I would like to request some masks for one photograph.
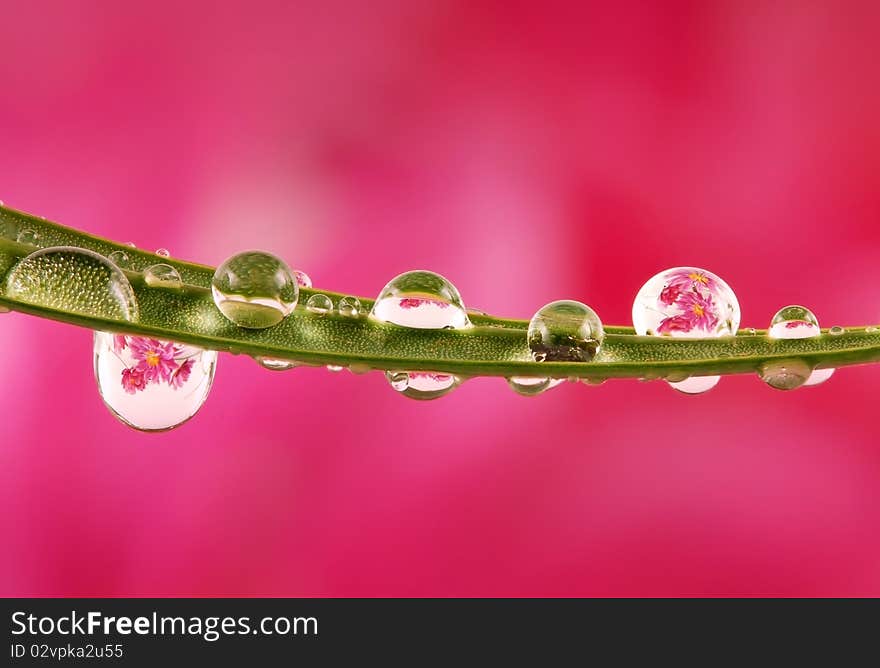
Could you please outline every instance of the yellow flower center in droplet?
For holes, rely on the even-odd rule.
[[[145,358],[148,366],[155,367],[159,365],[160,358],[159,354],[155,351],[150,351],[146,353]]]
[[[700,283],[704,285],[708,285],[708,280],[706,276],[697,272],[693,272],[688,276],[692,281]]]
[[[703,317],[705,312],[703,306],[697,304],[693,306],[693,312],[699,317]]]

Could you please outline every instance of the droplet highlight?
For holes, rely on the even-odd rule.
[[[329,313],[333,310],[333,304],[331,299],[326,295],[318,293],[319,294],[314,294],[306,301],[306,308],[308,311],[317,315],[325,315]]]
[[[143,431],[166,431],[182,424],[196,414],[207,398],[215,375],[217,353],[192,346],[145,337],[95,332],[94,339],[94,371],[100,395],[111,413],[127,426]]]
[[[175,289],[181,288],[183,284],[180,276],[178,272],[175,268],[167,264],[162,263],[153,265],[144,270],[143,274],[145,283],[150,287],[158,288]]]
[[[459,292],[451,282],[438,274],[429,271],[417,270],[401,274],[392,279],[382,290],[373,305],[371,315],[381,321],[407,327],[424,329],[463,328],[470,326],[466,311]]]
[[[733,336],[737,333],[740,324],[741,312],[737,298],[728,284],[712,272],[695,267],[677,267],[658,273],[647,281],[639,291],[634,301],[632,312],[633,325],[637,335],[668,336],[678,338],[711,338]],[[713,388],[720,380],[720,376],[703,376],[690,378],[680,382],[668,382],[672,388],[687,394],[700,394]]]
[[[534,361],[589,362],[593,360],[602,345],[605,335],[601,321],[595,311],[583,303],[571,300],[558,300],[550,303],[541,308],[530,320],[527,333],[527,342]]]
[[[112,320],[136,321],[138,317],[138,306],[136,297],[131,285],[124,273],[105,257],[91,251],[73,247],[51,247],[36,251],[18,262],[8,274],[6,280],[6,293],[10,298],[51,309]]]
[[[297,303],[299,288],[289,267],[277,256],[261,251],[246,251],[232,256],[222,263],[216,270],[212,280],[212,292],[215,304],[227,319],[242,328],[260,329],[276,325],[291,313]]]
[[[450,374],[427,372],[386,372],[386,378],[393,389],[405,397],[417,400],[432,400],[444,396],[452,391],[460,384],[461,380],[455,376]]]

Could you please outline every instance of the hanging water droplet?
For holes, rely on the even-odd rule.
[[[126,252],[119,250],[109,253],[108,259],[115,264],[118,268],[125,268],[129,266],[130,261],[130,257]]]
[[[348,368],[350,372],[356,375],[362,375],[370,372],[373,369],[370,365],[362,363],[351,363]]]
[[[312,288],[312,281],[308,274],[300,270],[293,270],[293,274],[296,281],[299,287]]]
[[[107,319],[135,321],[138,317],[138,305],[132,286],[123,272],[105,257],[91,251],[72,247],[51,247],[33,252],[20,261],[9,273],[6,280],[6,290],[9,297],[25,302],[67,312]]]
[[[460,384],[461,380],[454,375],[429,372],[386,372],[386,377],[391,387],[404,396],[418,400],[430,400],[438,398],[447,394],[453,390]]]
[[[306,303],[306,309],[311,312],[317,315],[327,315],[333,308],[333,304],[331,299],[326,295],[318,293],[311,296]]]
[[[294,362],[289,360],[264,357],[254,357],[255,361],[263,367],[273,371],[283,371],[293,369],[298,365]]]
[[[0,305],[0,314],[5,314],[11,312],[10,308],[4,305]]]
[[[28,245],[36,245],[40,237],[38,233],[34,230],[29,228],[25,228],[20,230],[17,236],[17,242]]]
[[[217,268],[212,280],[212,292],[215,304],[227,319],[241,327],[255,329],[266,328],[277,324],[291,313],[297,303],[299,288],[288,266],[278,257],[262,251],[246,251],[230,257]]]
[[[560,384],[563,379],[558,379],[531,377],[511,377],[506,379],[508,384],[513,391],[523,396],[536,396]]]
[[[720,381],[720,376],[695,376],[679,382],[668,381],[668,385],[679,392],[690,395],[695,395],[707,392],[715,387]]]
[[[362,306],[360,300],[356,297],[351,296],[341,297],[338,303],[338,310],[341,315],[348,317],[356,317],[360,315],[362,311]]]
[[[528,326],[527,339],[529,348],[535,361],[591,362],[604,342],[604,330],[598,315],[587,305],[571,300],[558,300],[550,303],[541,308],[532,318]]]
[[[328,371],[334,372],[339,372],[343,370],[345,366],[337,365],[327,365],[326,367]]]
[[[632,312],[633,323],[636,334],[688,338],[710,338],[734,336],[739,328],[741,313],[738,301],[730,286],[716,275],[708,271],[694,267],[676,267],[659,273],[648,280],[638,293],[634,301]],[[719,382],[720,376],[693,377],[679,383],[669,382],[674,389],[687,394],[698,394],[709,390]]]
[[[167,264],[162,263],[153,265],[144,270],[143,274],[145,283],[150,287],[157,287],[169,289],[174,289],[182,287],[182,281],[178,272],[175,268]]]
[[[193,416],[205,402],[212,384],[216,368],[217,352],[186,345],[144,337],[94,332],[94,370],[99,392],[105,404],[118,419],[129,426],[142,431],[164,431],[178,426]]]
[[[837,336],[841,335],[845,333],[845,329],[843,327],[839,326],[834,326],[829,329],[829,334],[833,336]]]
[[[812,311],[800,305],[790,305],[779,310],[772,318],[768,332],[768,336],[773,339],[789,340],[813,338],[820,336],[821,332],[818,320]],[[834,369],[820,369],[812,372],[804,382],[794,386],[796,387],[801,385],[812,386],[818,385],[828,380],[834,374]],[[794,387],[779,387],[765,378],[765,382],[778,389],[794,389]],[[778,369],[771,369],[768,373],[774,373],[784,376],[786,372]],[[794,383],[794,379],[787,381],[783,379],[780,383]],[[800,368],[794,370],[799,373]],[[765,374],[762,370],[762,379]]]
[[[167,258],[170,257],[170,252],[168,249],[164,248],[158,248],[155,252],[155,254],[161,257]]]
[[[381,321],[407,327],[427,329],[464,328],[470,325],[460,294],[453,284],[438,274],[428,271],[417,270],[401,274],[391,280],[382,290],[373,305],[371,315]]]
[[[811,374],[810,366],[802,360],[795,359],[770,362],[762,366],[760,374],[762,380],[771,387],[781,390],[793,390],[806,384]]]

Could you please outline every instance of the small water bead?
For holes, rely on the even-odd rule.
[[[351,373],[357,375],[362,375],[370,372],[373,369],[370,365],[362,363],[351,363],[348,368]]]
[[[255,329],[270,327],[277,324],[291,313],[298,300],[299,288],[288,265],[274,255],[261,251],[246,251],[230,257],[217,268],[212,280],[212,292],[215,304],[227,319],[241,327]]]
[[[874,326],[868,326],[865,331],[869,334],[874,334],[880,332],[880,327]]]
[[[433,372],[386,372],[386,378],[393,389],[408,398],[419,400],[432,400],[444,396],[456,388],[461,383],[461,379],[453,375]]]
[[[605,334],[601,321],[598,316],[588,305],[572,300],[558,300],[550,303],[541,308],[532,318],[528,327],[527,338],[528,346],[535,361],[551,361],[588,362],[592,361],[603,343]]]
[[[145,283],[150,287],[173,288],[180,288],[183,284],[180,276],[178,272],[175,268],[167,264],[162,263],[153,265],[144,270],[143,274]]]
[[[17,242],[20,243],[30,245],[36,245],[40,237],[36,231],[25,227],[24,229],[20,230],[17,236]]]
[[[758,332],[756,328],[750,327],[745,330],[748,335],[753,336],[757,335]]]
[[[293,369],[298,365],[294,362],[289,360],[264,357],[254,357],[255,361],[263,367],[273,371],[283,371]]]
[[[327,370],[335,373],[343,370],[345,366],[337,365],[326,365]]]
[[[129,241],[124,244],[125,245],[131,248],[137,248],[134,242]]]
[[[203,405],[209,393],[215,375],[217,352],[201,349],[193,346],[143,337],[94,332],[94,371],[100,395],[112,414],[125,424],[141,431],[163,431],[176,427],[191,418]]]
[[[507,383],[514,392],[523,396],[536,396],[559,385],[563,379],[557,379],[533,377],[511,377],[506,379]]]
[[[804,339],[819,337],[821,333],[819,322],[814,313],[805,307],[798,305],[790,305],[779,310],[772,318],[768,332],[768,336],[773,339],[788,340]],[[781,384],[797,382],[795,378],[788,380],[784,378],[775,384],[763,377],[765,374],[762,370],[762,377],[768,384],[779,389],[793,389],[802,385],[811,386],[818,385],[828,380],[834,374],[834,369],[821,369],[808,374],[806,379],[801,383],[792,387],[777,387]],[[775,373],[781,377],[785,376],[786,371],[775,368],[768,372],[771,376]],[[802,369],[798,366],[794,372],[799,373]]]
[[[357,317],[361,314],[363,309],[360,301],[357,297],[347,296],[340,299],[338,303],[338,310],[340,315],[348,317]]]
[[[802,360],[795,359],[770,362],[762,366],[760,376],[764,382],[773,388],[786,391],[796,389],[805,385],[810,378],[812,371],[809,365]]]
[[[108,259],[119,268],[125,268],[129,266],[130,260],[130,256],[124,251],[118,250],[112,252],[108,255]]]
[[[676,267],[656,274],[644,284],[635,298],[632,311],[634,329],[638,335],[668,336],[678,338],[714,338],[736,335],[740,324],[741,313],[738,301],[730,286],[716,275],[706,270],[694,267]],[[679,383],[669,382],[674,389],[687,394],[699,394],[713,388],[720,380],[719,375],[690,378]]]
[[[296,281],[299,287],[312,288],[312,281],[308,274],[300,270],[293,270],[293,274]]]
[[[115,320],[137,321],[138,307],[136,296],[128,279],[120,269],[106,258],[94,252],[74,247],[51,247],[33,252],[20,261],[8,274],[6,280],[6,290],[9,297],[28,303],[71,313]]]
[[[158,248],[155,252],[155,254],[161,257],[168,258],[170,257],[170,252],[168,249],[164,248]]]
[[[837,336],[841,335],[845,333],[845,329],[843,327],[839,326],[834,326],[829,329],[829,334],[833,336]]]
[[[385,322],[407,327],[424,329],[463,328],[470,326],[464,305],[458,291],[452,283],[438,274],[429,271],[417,270],[401,274],[391,280],[382,290],[374,303],[371,313],[373,317]]]
[[[318,293],[313,295],[307,300],[306,307],[308,311],[317,315],[325,315],[329,313],[333,310],[333,304],[331,299],[327,296],[323,294]]]

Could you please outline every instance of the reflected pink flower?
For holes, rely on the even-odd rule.
[[[716,290],[717,283],[713,278],[703,271],[695,269],[686,269],[678,271],[672,272],[667,276],[666,284],[661,292],[659,298],[662,303],[668,306],[674,304],[682,294],[698,288],[705,288],[710,291]]]
[[[168,342],[161,342],[155,339],[139,337],[130,337],[129,344],[132,356],[137,362],[136,368],[142,372],[147,382],[157,382],[161,380],[168,381],[172,372],[176,370],[178,366],[174,358],[176,352],[174,343]]]
[[[689,332],[700,329],[706,332],[711,332],[717,327],[719,320],[711,295],[704,296],[695,289],[680,295],[676,303],[684,312],[665,318],[657,328],[657,332],[663,334],[670,334],[676,332]]]
[[[450,305],[445,301],[427,298],[422,298],[413,297],[409,298],[403,298],[399,299],[399,307],[405,309],[417,308],[427,304],[433,305],[439,308],[446,308]]]
[[[193,359],[191,358],[183,361],[176,370],[171,373],[169,380],[169,384],[175,389],[182,387],[185,382],[189,379],[193,365]]]
[[[122,376],[121,380],[123,389],[130,394],[135,394],[136,392],[144,390],[146,386],[146,380],[143,372],[137,368],[125,368],[122,372]]]
[[[125,335],[117,334],[113,336],[113,348],[115,353],[119,354],[126,349],[127,345],[127,339]]]

